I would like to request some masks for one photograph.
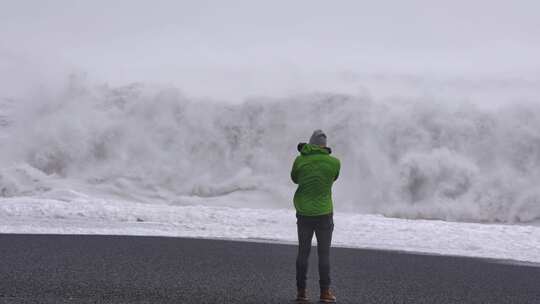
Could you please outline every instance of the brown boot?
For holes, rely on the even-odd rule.
[[[297,294],[296,301],[301,303],[304,302],[309,302],[309,299],[307,295],[307,289],[303,288],[299,288],[297,291]]]
[[[325,288],[321,290],[320,297],[320,302],[329,303],[334,303],[336,302],[336,298],[335,296],[329,288]]]

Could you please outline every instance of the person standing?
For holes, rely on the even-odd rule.
[[[328,303],[334,303],[336,298],[330,288],[331,281],[330,276],[330,250],[332,235],[334,227],[333,216],[332,186],[339,176],[340,168],[340,161],[335,157],[331,156],[331,150],[327,145],[327,136],[322,130],[315,130],[308,143],[302,143],[298,144],[299,155],[295,159],[291,173],[291,179],[298,186],[294,196],[294,204],[296,211],[298,239],[299,244],[296,265],[297,301],[308,301],[306,283],[308,263],[313,235],[315,233],[317,241],[320,294],[320,301]]]

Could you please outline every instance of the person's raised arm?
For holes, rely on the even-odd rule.
[[[293,164],[293,166],[291,172],[291,177],[292,181],[296,184],[298,184],[297,175],[297,169],[298,171],[297,165],[298,167],[297,162],[298,158],[296,158]]]
[[[337,172],[334,179],[335,182],[338,178],[340,173],[340,162],[338,159],[337,165],[338,163],[337,168]]]

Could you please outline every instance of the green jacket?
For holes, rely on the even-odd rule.
[[[340,170],[340,162],[337,158],[330,156],[331,150],[327,148],[320,147],[316,145],[306,144],[299,144],[298,149],[301,154],[295,158],[291,173],[291,178],[294,183],[299,184],[294,196],[294,205],[298,214],[306,216],[315,216],[328,214],[333,212],[332,194],[331,189],[334,181],[338,178]]]

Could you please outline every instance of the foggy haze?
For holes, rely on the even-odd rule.
[[[70,73],[84,73],[95,82],[116,85],[138,82],[174,85],[188,95],[225,100],[239,100],[252,95],[284,96],[315,91],[327,91],[347,93],[394,94],[408,87],[423,92],[428,88],[444,88],[470,94],[472,88],[511,86],[528,96],[537,92],[540,63],[540,20],[537,13],[540,7],[537,1],[454,1],[450,2],[416,1],[379,1],[375,3],[364,1],[226,1],[5,1],[0,1],[0,75],[2,96],[16,97],[37,86],[53,86],[64,82]]]

